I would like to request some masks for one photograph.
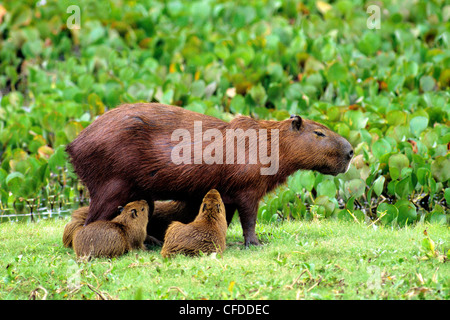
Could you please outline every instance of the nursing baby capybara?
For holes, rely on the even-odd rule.
[[[183,221],[186,219],[181,215],[185,209],[184,203],[180,203],[175,201],[156,201],[154,213],[156,215],[153,219],[154,226],[150,229],[155,236],[146,235],[145,244],[151,245],[162,246],[162,241],[158,239],[163,239],[165,232],[172,221]],[[71,217],[71,221],[66,224],[63,234],[63,245],[68,248],[72,247],[73,239],[75,233],[84,227],[87,215],[89,211],[89,205],[78,209],[73,212]],[[118,207],[118,212],[124,208]],[[149,220],[151,216],[149,212]]]
[[[161,252],[162,257],[169,257],[178,254],[183,254],[192,256],[197,255],[201,252],[207,254],[215,252],[222,253],[226,247],[226,237],[227,225],[225,207],[218,191],[214,189],[208,192],[204,198],[197,216],[194,221],[186,224],[176,221],[171,223],[165,234],[164,243]]]
[[[90,210],[85,224],[98,220],[110,220],[114,217],[117,206],[140,199],[146,199],[152,212],[155,200],[176,200],[185,202],[186,214],[192,222],[202,201],[202,196],[212,189],[216,189],[221,195],[226,209],[228,223],[230,223],[236,209],[238,210],[246,245],[259,243],[255,233],[255,226],[259,201],[267,193],[286,180],[289,175],[300,169],[318,171],[322,173],[335,175],[347,171],[353,154],[352,147],[347,140],[318,123],[296,116],[283,121],[269,121],[240,116],[228,123],[219,119],[177,107],[155,103],[123,104],[103,114],[85,129],[66,147],[75,171],[87,187],[91,197]]]
[[[76,210],[72,213],[71,220],[69,223],[67,223],[64,229],[63,236],[63,242],[64,246],[69,248],[72,247],[73,238],[74,234],[82,228],[83,228],[87,216],[89,211],[89,207],[81,207]]]
[[[147,202],[143,200],[128,203],[121,211],[120,214],[111,221],[95,221],[75,232],[73,236],[73,247],[77,257],[86,257],[90,258],[97,257],[106,257],[110,258],[119,256],[133,249],[141,249],[145,250],[144,241],[147,235],[147,229],[149,209]]]

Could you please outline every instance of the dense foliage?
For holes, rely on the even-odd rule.
[[[259,219],[267,220],[291,218],[334,217],[359,221],[369,219],[402,225],[421,220],[448,222],[450,163],[449,97],[450,77],[450,6],[443,1],[379,1],[375,3],[380,10],[379,29],[369,29],[374,14],[366,11],[371,2],[340,0],[329,4],[323,1],[226,1],[216,0],[194,1],[78,1],[81,29],[69,29],[77,11],[68,10],[71,1],[5,1],[0,7],[0,186],[1,208],[19,208],[25,201],[51,207],[54,201],[71,201],[78,197],[82,188],[66,160],[64,146],[99,115],[123,102],[154,101],[182,106],[188,109],[229,120],[237,113],[264,119],[284,119],[295,113],[323,123],[348,139],[355,148],[355,160],[349,172],[333,177],[307,171],[294,174],[285,186],[265,197],[259,212]]]

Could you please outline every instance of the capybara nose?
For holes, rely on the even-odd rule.
[[[353,149],[351,149],[347,156],[348,156],[349,161],[351,158],[352,160],[352,158],[354,154],[354,153]]]

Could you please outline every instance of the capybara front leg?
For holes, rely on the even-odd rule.
[[[241,223],[243,229],[244,241],[245,246],[247,247],[250,245],[261,245],[257,238],[255,230],[257,215],[258,202],[251,202],[249,201],[237,206]]]
[[[111,179],[102,186],[98,188],[95,194],[91,194],[91,201],[89,207],[89,212],[85,224],[86,225],[94,221],[101,220],[110,221],[119,213],[118,208],[120,206],[125,206],[130,200],[131,188],[127,182],[119,179]]]

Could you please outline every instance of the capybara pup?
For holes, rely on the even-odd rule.
[[[315,170],[325,174],[337,175],[346,171],[353,156],[353,149],[348,141],[319,123],[296,116],[281,121],[256,120],[249,117],[240,116],[229,122],[178,107],[154,103],[123,104],[106,112],[86,128],[66,148],[76,173],[87,187],[91,198],[89,213],[85,225],[97,220],[112,220],[118,205],[146,198],[152,213],[155,200],[175,200],[185,202],[187,220],[193,221],[197,213],[191,208],[199,208],[204,194],[215,188],[220,194],[225,205],[229,224],[235,211],[239,213],[246,245],[259,243],[255,233],[255,227],[259,201],[265,194],[286,181],[287,177],[299,169]]]
[[[71,220],[69,223],[67,223],[64,229],[63,236],[63,242],[64,246],[69,248],[72,247],[72,243],[74,234],[78,231],[84,226],[87,215],[89,211],[89,207],[85,206],[87,207],[83,207],[79,208],[72,213]]]
[[[186,218],[185,211],[187,210],[185,202],[167,201],[155,201],[155,207],[153,217],[150,213],[149,217],[153,222],[153,226],[151,229],[152,236],[148,236],[145,242],[151,245],[157,245],[162,246],[162,242],[165,232],[172,221],[183,221],[187,223]],[[90,207],[86,206],[78,209],[73,212],[71,217],[71,221],[66,224],[63,234],[63,243],[65,247],[70,248],[72,245],[74,234],[84,226],[87,215]]]
[[[214,252],[222,253],[226,247],[226,235],[227,225],[225,208],[220,195],[218,191],[213,189],[206,194],[200,207],[200,211],[194,221],[188,224],[184,224],[180,222],[175,222],[171,223],[165,234],[164,243],[161,252],[162,257],[169,257],[176,254],[197,255],[201,252],[208,254]]]
[[[147,234],[146,230],[148,221],[148,212],[149,208],[146,200],[142,200],[129,203],[123,208],[120,214],[111,221],[96,221],[82,228],[74,234],[73,243],[73,247],[77,257],[107,257],[112,258],[123,254],[134,249],[145,249],[144,242]]]

